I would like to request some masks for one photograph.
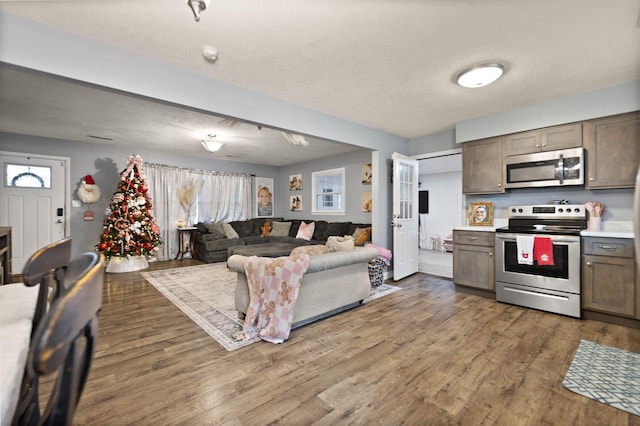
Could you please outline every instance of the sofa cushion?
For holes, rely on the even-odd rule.
[[[239,238],[239,235],[232,226],[228,223],[223,223],[223,228],[227,239],[235,239]]]
[[[240,238],[253,235],[254,220],[252,218],[251,220],[241,221],[235,221],[229,223],[236,232]],[[258,226],[258,232],[256,235],[260,235],[260,227],[263,225]]]
[[[289,232],[292,224],[291,222],[273,222],[272,225],[272,230],[270,234],[270,236],[289,236]]]
[[[326,231],[329,225],[330,224],[326,221],[318,220],[319,221],[315,221],[315,228],[314,233],[312,239],[315,240],[322,241],[326,241],[325,236]]]
[[[315,223],[313,222],[308,223],[302,222],[299,227],[296,237],[301,239],[308,240],[312,240],[314,233],[315,227]]]
[[[333,222],[329,223],[324,235],[321,239],[326,240],[331,236],[339,236],[352,235],[349,233],[351,222]]]
[[[204,226],[207,231],[207,233],[212,235],[217,239],[225,239],[226,235],[222,223],[211,223],[207,224],[204,224]]]
[[[223,250],[226,251],[229,247],[241,245],[245,245],[245,242],[243,240],[236,238],[232,239],[211,239],[203,240],[205,250],[209,252],[214,251],[219,251]]]
[[[291,228],[289,232],[289,236],[293,238],[295,238],[297,234],[300,224],[303,221],[301,220],[297,220],[297,219],[291,221]]]

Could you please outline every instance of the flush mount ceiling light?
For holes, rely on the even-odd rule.
[[[210,1],[211,0],[186,0],[186,2],[191,9],[194,15],[195,20],[198,21],[200,20],[200,13],[205,10],[206,10],[209,5]]]
[[[486,64],[478,65],[465,70],[458,75],[457,82],[460,86],[471,88],[476,88],[488,85],[494,82],[504,74],[504,65],[497,63],[488,63]]]
[[[202,139],[202,144],[205,149],[210,152],[215,152],[219,150],[220,150],[223,145],[223,143],[217,142],[215,141],[216,135],[214,134],[208,134],[206,139]]]

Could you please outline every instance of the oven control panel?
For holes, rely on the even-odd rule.
[[[566,204],[564,205],[535,205],[513,206],[508,207],[509,217],[520,217],[524,218],[528,217],[537,218],[580,218],[584,219],[586,216],[586,210],[584,205],[579,204],[577,205]]]

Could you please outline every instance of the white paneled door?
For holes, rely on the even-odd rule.
[[[418,161],[397,153],[393,153],[392,157],[393,161],[393,215],[392,219],[393,235],[393,279],[397,281],[418,271],[419,239],[418,200]]]
[[[69,159],[16,153],[0,152],[0,163],[2,167],[3,184],[0,188],[0,226],[10,226],[12,230],[12,274],[20,274],[27,259],[37,250],[53,242],[64,238],[67,233],[67,209],[68,167]]]

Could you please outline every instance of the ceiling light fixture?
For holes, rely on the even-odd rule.
[[[186,0],[186,2],[191,9],[194,15],[195,21],[199,22],[200,18],[200,13],[205,10],[206,10],[209,5],[210,1],[211,0]]]
[[[220,150],[223,145],[223,143],[217,142],[215,141],[216,135],[214,134],[208,134],[206,139],[202,139],[202,144],[205,149],[210,152],[215,152],[219,150]]]
[[[486,64],[478,65],[467,69],[460,73],[457,78],[457,83],[461,86],[468,88],[477,88],[486,86],[494,82],[504,74],[504,65],[497,63],[488,63]]]

